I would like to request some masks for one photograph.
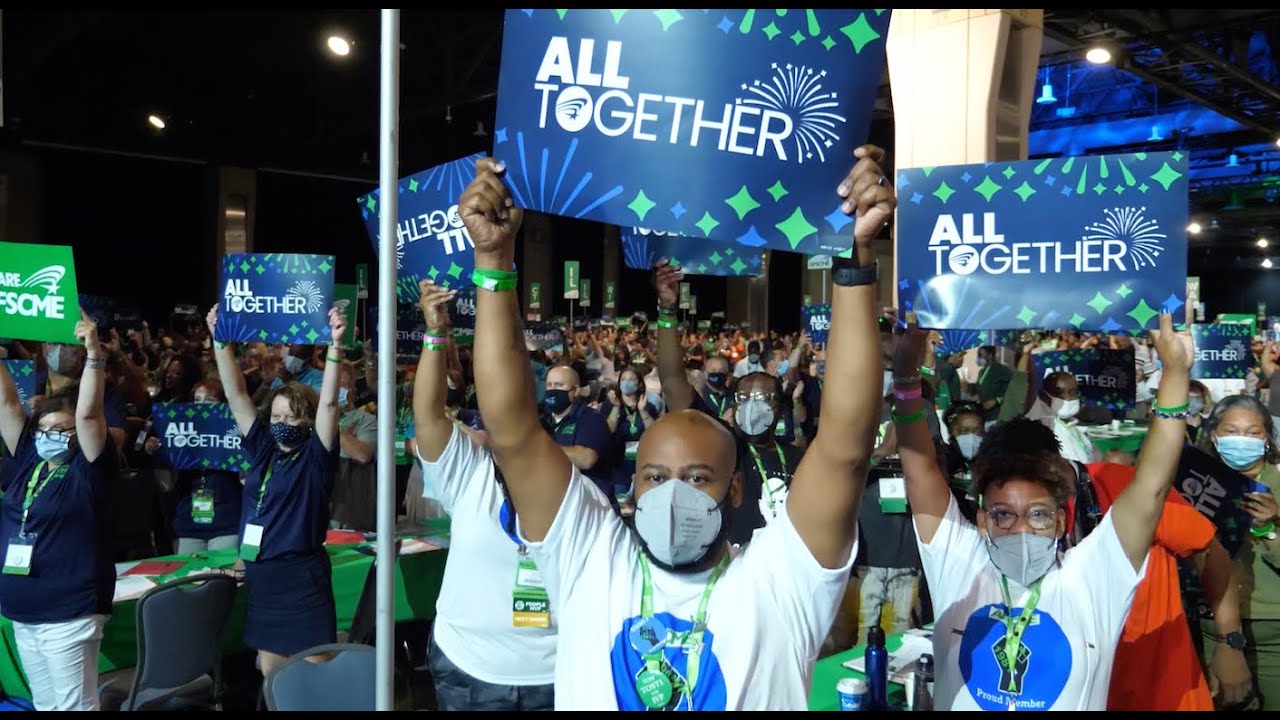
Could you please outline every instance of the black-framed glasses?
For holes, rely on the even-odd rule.
[[[1055,527],[1057,511],[1042,507],[1032,507],[1024,513],[1019,513],[1007,508],[997,508],[984,511],[992,523],[999,529],[1008,530],[1014,527],[1020,517],[1025,518],[1029,526],[1034,530],[1043,531]]]
[[[39,437],[43,436],[55,441],[68,441],[76,435],[75,428],[55,428],[44,430],[37,428],[33,432],[34,437]]]

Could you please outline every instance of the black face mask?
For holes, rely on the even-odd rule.
[[[448,388],[446,396],[446,404],[450,407],[460,407],[463,403],[465,399],[465,390],[458,388]]]
[[[707,378],[708,384],[716,388],[722,389],[725,387],[725,383],[727,379],[727,373],[721,372],[708,373]]]
[[[544,399],[544,404],[552,413],[557,414],[565,412],[572,405],[572,399],[568,391],[559,389],[547,390]]]

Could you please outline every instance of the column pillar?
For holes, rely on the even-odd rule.
[[[551,255],[550,222],[547,215],[526,210],[523,222],[523,243],[522,258],[519,268],[522,284],[522,303],[525,308],[526,320],[531,315],[538,315],[543,321],[553,317],[553,299],[561,289],[552,284],[553,276],[551,270]],[[528,309],[529,285],[532,281],[541,283],[541,309]]]

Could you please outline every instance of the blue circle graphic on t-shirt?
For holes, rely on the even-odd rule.
[[[1006,626],[1002,619],[1007,611],[1003,604],[992,604],[980,608],[970,615],[964,631],[960,649],[959,665],[967,690],[981,709],[989,711],[1008,711],[1011,704],[1018,710],[1047,710],[1052,707],[1064,689],[1071,672],[1072,656],[1070,644],[1060,625],[1047,612],[1037,609],[1032,622],[1024,632],[1014,672],[1010,673],[1002,662],[1005,644]],[[1013,617],[1020,616],[1022,608],[1014,608]]]
[[[688,661],[689,657],[682,641],[693,628],[692,620],[677,618],[666,612],[658,612],[647,625],[655,627],[655,620],[667,629],[666,643],[662,650],[663,656],[662,670],[672,680],[673,692],[666,710],[725,711],[727,702],[726,682],[714,650],[714,635],[709,629],[703,632],[699,671],[692,699],[685,696],[683,689],[687,681]],[[610,656],[617,706],[622,711],[648,711],[636,692],[636,680],[645,669],[644,658],[631,642],[632,628],[647,622],[640,615],[625,620],[620,631],[616,636]]]

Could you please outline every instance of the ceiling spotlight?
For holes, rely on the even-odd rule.
[[[1265,269],[1272,269],[1273,265],[1272,261],[1268,258],[1266,258],[1262,261],[1261,266]]]
[[[340,36],[335,35],[329,37],[327,41],[328,49],[334,54],[338,56],[345,56],[349,55],[351,48],[351,42]]]
[[[1186,229],[1189,234],[1193,235],[1197,235],[1202,231],[1202,227],[1200,223],[1192,221],[1194,222],[1189,223]]]
[[[488,134],[485,129],[483,121],[477,121],[476,128],[473,132],[473,136],[478,137],[487,137]]]
[[[148,116],[147,121],[155,130],[164,130],[166,127],[166,122],[159,116],[153,114]]]
[[[1268,248],[1269,242],[1265,237],[1261,237],[1256,241],[1256,245],[1260,248]]]
[[[1096,64],[1104,64],[1110,62],[1112,58],[1112,52],[1103,46],[1095,46],[1086,52],[1085,59],[1091,63]]]

